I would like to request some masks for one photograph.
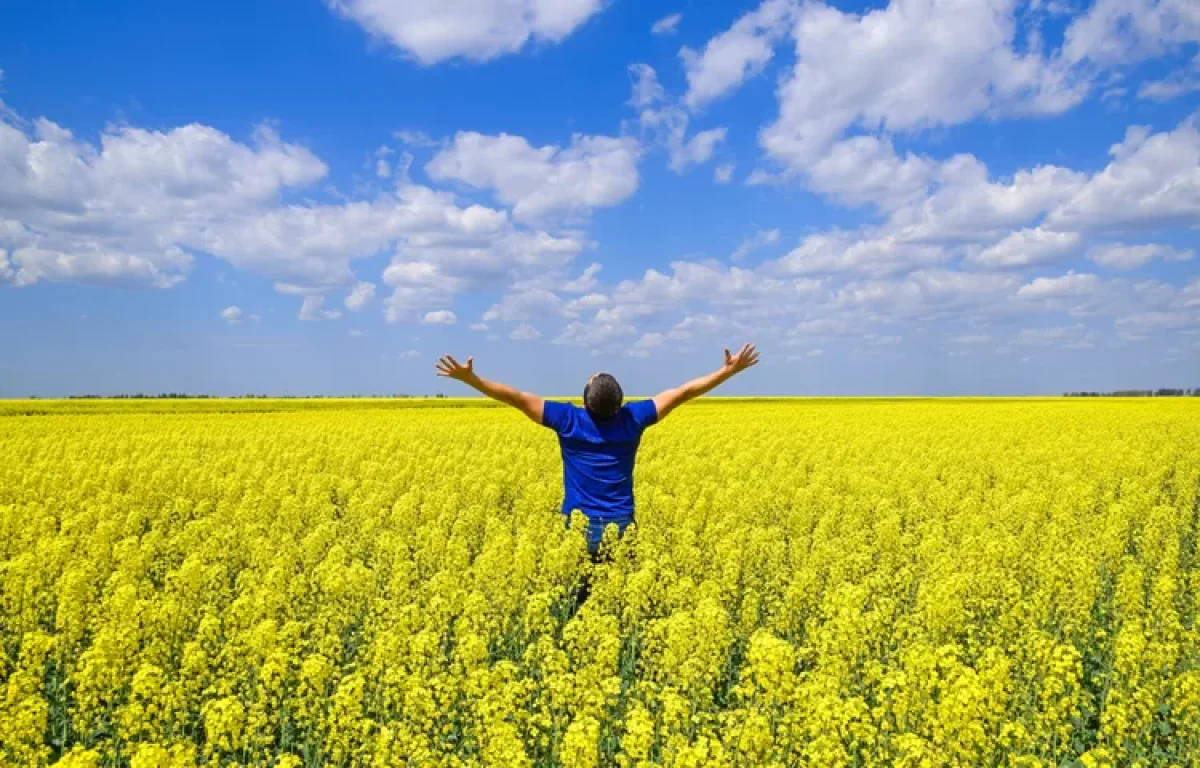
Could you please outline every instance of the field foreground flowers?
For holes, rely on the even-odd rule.
[[[555,437],[512,412],[449,400],[434,408],[404,401],[18,402],[0,404],[0,766],[569,766],[1193,766],[1200,754],[1200,630],[1197,626],[1200,403],[1173,400],[713,401],[686,406],[644,437],[637,474],[639,525],[613,547],[614,563],[595,572],[590,599],[572,615],[572,591],[590,565],[579,530],[566,531],[557,512],[562,483]]]

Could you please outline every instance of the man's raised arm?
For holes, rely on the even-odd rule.
[[[542,424],[544,407],[544,400],[536,395],[519,391],[507,385],[485,379],[477,375],[473,369],[473,357],[468,357],[465,365],[460,364],[451,356],[447,355],[439,359],[436,368],[439,376],[458,380],[470,386],[488,397],[516,408],[536,423]]]
[[[725,361],[721,368],[707,375],[696,378],[678,387],[666,390],[653,397],[657,412],[657,421],[661,422],[670,412],[683,403],[707,393],[743,370],[758,363],[758,352],[752,344],[745,344],[736,355],[731,355],[728,349],[724,349]]]

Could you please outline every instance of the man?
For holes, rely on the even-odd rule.
[[[746,344],[735,356],[725,349],[724,364],[712,373],[659,393],[652,399],[623,404],[623,392],[615,378],[605,373],[597,373],[589,379],[584,390],[582,408],[569,403],[546,401],[542,398],[478,376],[474,371],[472,357],[462,366],[451,356],[441,357],[436,366],[438,375],[461,381],[489,397],[518,409],[534,422],[552,429],[558,434],[563,464],[564,496],[562,511],[566,516],[578,508],[588,519],[588,551],[596,558],[604,528],[614,523],[621,534],[634,519],[633,475],[636,454],[643,431],[666,418],[675,408],[710,391],[741,371],[758,363],[758,352],[752,344]]]

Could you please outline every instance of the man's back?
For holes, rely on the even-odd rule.
[[[642,400],[623,406],[611,419],[596,421],[586,409],[567,403],[545,401],[542,424],[558,433],[563,462],[564,492],[563,512],[568,514],[577,508],[599,523],[631,521],[634,514],[633,475],[636,453],[644,430],[656,422],[657,410],[652,400]]]

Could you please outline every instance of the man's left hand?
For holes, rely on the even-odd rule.
[[[453,356],[447,355],[439,359],[436,367],[439,376],[445,377],[465,382],[469,382],[475,378],[475,374],[473,368],[473,357],[468,357],[465,365],[458,363]]]

